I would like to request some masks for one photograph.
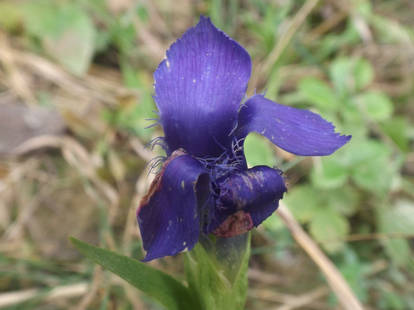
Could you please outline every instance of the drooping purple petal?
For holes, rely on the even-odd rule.
[[[180,148],[183,148],[193,156],[218,156],[230,145],[231,139],[228,135],[234,127],[237,120],[237,110],[246,90],[251,71],[251,61],[249,55],[240,45],[214,26],[208,17],[200,17],[199,23],[188,31],[170,47],[166,55],[166,59],[162,61],[154,74],[155,84],[155,100],[160,113],[160,119],[170,151]]]
[[[186,248],[191,249],[198,240],[199,232],[199,219],[197,207],[197,201],[196,184],[201,175],[205,173],[204,169],[197,160],[186,154],[183,151],[179,150],[173,153],[165,163],[162,170],[152,184],[148,194],[143,199],[137,212],[137,216],[143,242],[143,246],[147,253],[144,261],[147,261],[164,256],[175,255]]]
[[[216,235],[224,237],[231,237],[245,232],[258,225],[275,211],[278,206],[278,202],[282,197],[286,189],[283,179],[279,171],[265,166],[257,166],[242,172],[236,173],[227,178],[220,186],[220,195],[215,209],[215,213],[209,227]]]
[[[266,137],[279,147],[293,154],[307,156],[318,156],[329,155],[345,144],[350,140],[351,136],[347,136],[336,133],[333,125],[317,114],[309,111],[281,105],[265,98],[263,95],[253,95],[245,104],[241,109],[239,113],[237,135],[241,138],[245,137],[251,132],[256,132]]]

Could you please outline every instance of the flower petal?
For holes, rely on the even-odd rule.
[[[143,242],[143,246],[147,253],[144,261],[147,261],[164,256],[175,255],[186,248],[191,249],[198,240],[199,232],[199,219],[197,205],[196,185],[198,180],[204,173],[204,169],[199,162],[190,156],[185,154],[181,149],[173,153],[165,163],[162,170],[152,184],[148,194],[143,199],[137,212],[137,216]]]
[[[229,134],[237,122],[237,111],[246,90],[251,71],[251,60],[245,49],[213,25],[209,18],[201,17],[199,23],[188,31],[170,47],[166,54],[166,58],[159,66],[154,74],[155,84],[155,100],[160,113],[160,119],[165,133],[166,141],[171,152],[179,148],[183,148],[193,156],[219,156],[230,143]]]
[[[238,128],[236,134],[238,137],[243,138],[253,131],[263,135],[269,139],[275,144],[281,148],[293,154],[307,156],[318,156],[329,155],[345,144],[350,140],[351,136],[346,136],[335,133],[335,129],[333,125],[325,120],[319,115],[309,111],[281,105],[265,98],[263,95],[253,95],[245,104],[241,109],[239,113]]]
[[[257,166],[245,171],[236,173],[227,178],[220,186],[220,196],[217,203],[214,220],[211,223],[210,228],[214,234],[224,237],[231,237],[245,232],[258,225],[275,211],[278,206],[278,202],[286,191],[286,188],[280,171],[264,166]]]

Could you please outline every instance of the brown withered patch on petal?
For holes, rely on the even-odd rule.
[[[143,206],[147,205],[150,199],[155,193],[161,189],[161,183],[165,170],[171,161],[176,158],[183,155],[187,155],[184,149],[177,149],[171,154],[163,164],[161,171],[157,174],[152,182],[146,195],[142,198],[136,213],[138,215],[140,211]]]
[[[239,235],[245,233],[253,228],[253,222],[250,214],[243,211],[239,211],[226,218],[226,220],[213,232],[216,236],[223,237],[231,237]]]

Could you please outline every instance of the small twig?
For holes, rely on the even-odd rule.
[[[278,292],[273,290],[265,289],[249,289],[249,295],[250,297],[273,303],[279,303],[284,305],[276,307],[271,309],[278,309],[276,310],[285,309],[283,310],[299,308],[305,306],[308,308],[320,310],[320,309],[324,308],[322,303],[316,301],[329,293],[328,289],[323,286],[315,289],[302,295],[294,295],[283,293]]]
[[[89,289],[88,288],[88,292],[84,294],[84,295],[80,301],[73,309],[74,310],[86,310],[93,301],[97,294],[102,283],[102,269],[99,265],[94,268],[94,272],[92,282]]]
[[[265,284],[272,285],[283,283],[285,281],[279,276],[271,273],[267,273],[263,271],[256,269],[249,268],[248,273],[248,279],[251,280],[258,281]]]
[[[255,74],[253,75],[251,85],[256,89],[258,80],[268,70],[270,70],[277,61],[283,52],[287,47],[295,34],[303,23],[307,17],[315,7],[318,4],[319,0],[308,0],[299,10],[296,14],[291,21],[289,26],[286,32],[279,40],[277,44],[268,56],[266,61],[262,64],[258,66]]]
[[[349,12],[344,10],[340,10],[342,11],[337,12],[328,19],[327,19],[320,24],[315,28],[307,35],[306,42],[316,42],[317,39],[324,34],[336,26],[341,22],[348,17]]]
[[[4,33],[0,32],[0,64],[2,64],[6,70],[6,76],[9,85],[21,99],[23,99],[26,104],[32,104],[36,103],[36,100],[29,88],[27,78],[23,72],[22,73],[17,63],[17,58],[10,45],[7,37]]]
[[[61,149],[63,156],[68,163],[78,169],[80,173],[92,181],[101,191],[109,201],[112,208],[116,208],[119,202],[119,198],[117,193],[113,187],[108,183],[99,178],[96,172],[96,165],[93,161],[90,154],[87,151],[80,143],[71,137],[67,136],[62,136],[42,135],[44,136],[39,136],[29,139],[14,150],[16,155],[23,155],[42,148],[57,148]]]
[[[292,301],[288,304],[286,304],[280,307],[276,308],[276,310],[291,310],[303,307],[320,298],[328,294],[329,290],[325,287],[319,287],[305,294],[298,296]]]
[[[326,243],[342,241],[349,242],[357,242],[361,241],[378,240],[399,239],[410,239],[414,238],[414,234],[398,232],[391,232],[387,233],[378,233],[356,234],[350,235],[342,239],[331,239],[319,240],[319,243],[323,244]]]
[[[44,299],[45,302],[65,298],[72,298],[80,296],[86,293],[88,289],[88,284],[84,282],[70,285],[56,287],[50,290],[46,295]],[[39,289],[26,289],[28,290],[17,291],[5,293],[0,294],[0,307],[6,307],[14,305],[25,302],[38,296],[42,294],[43,290]]]
[[[336,296],[341,305],[347,310],[362,310],[363,308],[361,304],[341,274],[335,266],[316,244],[302,228],[285,205],[281,203],[277,211],[277,212],[282,220],[288,228],[297,242],[307,253],[315,263],[321,270]]]

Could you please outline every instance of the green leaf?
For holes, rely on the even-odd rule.
[[[314,215],[313,219],[310,223],[310,231],[313,237],[318,241],[322,242],[322,246],[329,252],[333,253],[337,252],[342,249],[344,245],[343,241],[347,235],[349,231],[349,225],[345,217],[333,211],[332,209],[327,208],[325,209],[321,209]]]
[[[376,32],[378,32],[378,42],[381,42],[390,44],[394,43],[407,44],[412,44],[412,28],[408,26],[403,25],[394,19],[390,19],[377,14],[370,16],[370,21]]]
[[[389,98],[383,93],[374,91],[369,91],[371,92],[366,92],[356,97],[356,103],[360,105],[366,112],[370,118],[376,121],[382,121],[387,119],[391,117],[393,110],[393,105]]]
[[[364,165],[360,165],[354,168],[352,172],[352,177],[355,183],[361,187],[365,189],[381,195],[386,194],[389,190],[391,185],[393,174],[392,170],[390,168],[390,163],[384,158],[379,158],[374,160],[366,162]]]
[[[342,165],[340,162],[336,161],[334,157],[330,157],[326,158],[322,158],[319,164],[316,164],[313,169],[311,174],[312,182],[315,186],[322,188],[336,188],[341,186],[347,181],[348,174],[346,166]]]
[[[334,190],[330,190],[326,191],[323,195],[324,205],[328,206],[340,214],[347,216],[354,214],[357,210],[359,199],[358,192],[348,186],[343,186]]]
[[[266,165],[271,167],[276,164],[275,156],[273,152],[272,147],[268,141],[263,137],[256,133],[252,133],[247,136],[244,144],[244,148],[248,165],[249,167],[253,167],[259,165]]]
[[[399,200],[391,207],[378,209],[378,219],[379,231],[385,234],[393,234],[397,233],[408,234],[414,234],[414,205],[411,201],[405,200]],[[386,251],[396,265],[400,267],[409,267],[414,272],[414,262],[412,250],[411,251],[409,241],[404,238],[392,238],[388,239],[383,239],[382,242]]]
[[[385,132],[397,145],[403,152],[410,152],[409,141],[409,136],[408,134],[410,126],[408,122],[405,118],[399,117],[394,117],[386,121],[381,124],[382,128]]]
[[[374,76],[374,71],[371,64],[367,61],[364,59],[358,59],[355,63],[354,69],[354,73],[356,88],[359,90],[364,88],[371,84],[373,80]]]
[[[246,300],[247,288],[248,283],[247,278],[248,263],[250,255],[250,232],[249,233],[229,238],[215,238],[205,239],[198,243],[186,256],[186,270],[187,278],[190,287],[202,303],[201,309],[208,310],[222,309],[229,310],[234,310],[243,309]]]
[[[366,60],[355,58],[349,58],[341,57],[343,58],[338,58],[331,64],[330,69],[330,77],[335,87],[340,94],[341,95],[352,94],[364,88],[370,84],[373,80],[374,74],[372,67]]]
[[[321,203],[319,192],[310,186],[308,185],[301,185],[295,187],[286,194],[284,201],[289,208],[293,214],[300,222],[305,223],[311,220],[318,211],[320,207]]]
[[[363,188],[378,194],[386,194],[390,188],[393,175],[393,171],[390,159],[391,150],[384,144],[373,140],[361,140],[353,146],[349,154],[350,165],[349,165],[352,178],[356,184]]]
[[[48,54],[64,66],[71,72],[77,75],[81,75],[85,73],[89,67],[94,51],[96,32],[93,22],[83,9],[74,3],[62,5],[52,1],[43,0],[29,2],[26,6],[24,12],[25,25],[29,33],[41,40],[43,47]]]
[[[348,93],[353,91],[354,87],[353,79],[351,74],[352,60],[347,58],[338,58],[331,64],[330,68],[330,77],[336,89],[339,93],[342,96]]]
[[[333,156],[344,165],[349,168],[357,167],[357,165],[364,164],[369,161],[375,158],[380,157],[387,157],[390,153],[389,148],[384,144],[375,140],[363,138],[364,139],[352,139],[348,145],[337,152]]]
[[[337,108],[339,100],[331,88],[326,84],[324,82],[314,78],[306,78],[301,80],[298,87],[300,92],[305,99],[316,106],[321,109],[331,110]]]
[[[111,251],[90,245],[75,238],[70,238],[71,242],[80,252],[91,260],[119,276],[157,301],[168,309],[180,310],[181,309],[187,309],[191,310],[200,308],[193,295],[191,295],[189,289],[184,286],[179,282],[167,274],[151,267],[146,264],[130,258],[118,254]]]

